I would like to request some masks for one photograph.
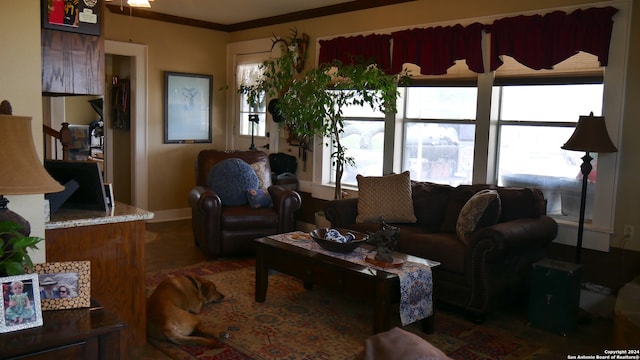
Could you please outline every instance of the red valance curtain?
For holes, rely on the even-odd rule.
[[[618,10],[612,7],[603,8],[592,8],[585,10],[577,10],[569,14],[557,11],[543,15],[519,16],[496,20],[490,27],[491,39],[491,52],[490,71],[495,70],[503,64],[498,56],[505,55],[511,56],[520,63],[532,69],[548,69],[574,55],[580,50],[597,56],[602,67],[606,66],[608,62],[609,47],[613,23],[612,17]]]
[[[405,30],[392,33],[393,45],[391,70],[393,74],[401,72],[403,63],[411,63],[421,67],[421,73],[427,75],[439,75],[447,73],[447,69],[454,65],[456,60],[465,59],[470,70],[479,73],[484,72],[481,44],[483,30],[486,26],[477,22],[465,27],[458,25],[443,27],[439,26],[430,28]]]
[[[327,64],[337,60],[349,65],[361,63],[370,64],[375,63],[382,70],[389,73],[391,67],[390,50],[390,43],[391,35],[385,34],[371,34],[366,36],[340,37],[328,40],[323,40],[319,41],[320,48],[319,55],[319,64]]]

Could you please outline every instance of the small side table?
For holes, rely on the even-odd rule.
[[[532,265],[531,288],[529,303],[529,323],[536,327],[553,332],[565,335],[575,327],[579,308],[580,288],[582,273],[582,265],[549,259],[542,259]]]
[[[120,331],[126,326],[115,314],[97,305],[89,308],[49,311],[43,312],[43,326],[8,333],[0,334],[0,353],[3,359],[94,359],[107,360],[120,358]]]

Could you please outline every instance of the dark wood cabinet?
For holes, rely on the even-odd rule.
[[[67,310],[47,311],[43,312],[43,326],[4,334],[0,334],[0,357],[4,359],[88,359],[107,360],[120,358],[120,331],[125,328],[125,324],[119,319],[117,315],[103,308],[97,307]]]
[[[105,57],[104,42],[102,36],[87,35],[48,29],[42,29],[41,36],[42,71],[42,92],[50,95],[63,94],[90,95],[104,95],[104,61]]]

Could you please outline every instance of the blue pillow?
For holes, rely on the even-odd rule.
[[[252,208],[256,208],[271,207],[273,206],[273,202],[267,190],[265,189],[247,189],[247,198],[249,203]]]
[[[217,164],[210,170],[207,182],[209,187],[218,194],[223,205],[228,206],[237,206],[247,204],[246,189],[258,189],[258,178],[255,172],[251,166],[243,160],[236,158],[230,158],[222,161]]]

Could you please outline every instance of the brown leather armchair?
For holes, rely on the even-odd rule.
[[[270,165],[267,154],[260,151],[231,151],[203,150],[198,154],[195,165],[196,175],[196,186],[190,191],[189,202],[192,209],[192,225],[195,242],[205,254],[208,259],[213,259],[222,256],[250,253],[254,250],[253,239],[280,233],[294,231],[296,223],[295,212],[300,208],[301,202],[300,195],[295,191],[276,185],[272,185]],[[219,162],[229,158],[239,158],[250,164],[264,163],[264,167],[260,166],[265,172],[258,177],[263,179],[273,201],[273,207],[253,208],[249,205],[229,206],[222,204],[220,198],[212,189],[207,186],[207,182],[210,170]]]

